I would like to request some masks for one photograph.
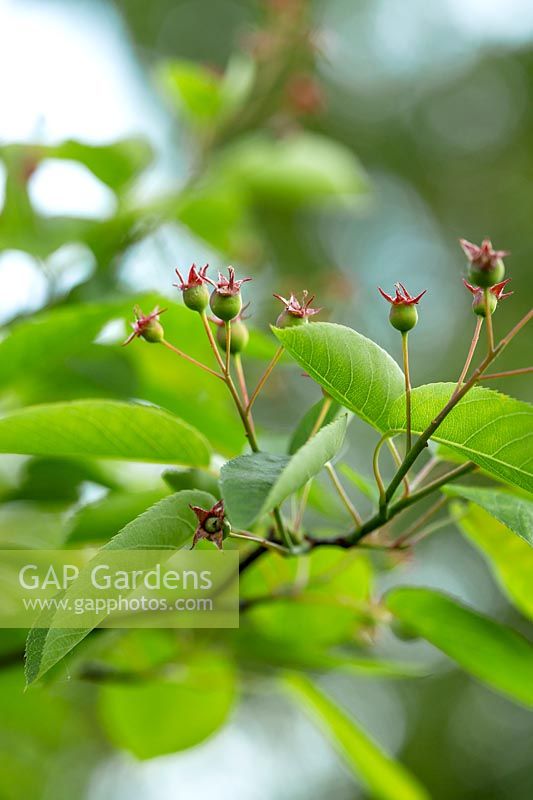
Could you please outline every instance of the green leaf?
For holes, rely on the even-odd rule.
[[[274,205],[278,208],[289,208],[335,201],[342,201],[352,204],[367,188],[366,178],[359,163],[349,149],[324,136],[307,132],[299,132],[281,139],[275,139],[262,135],[252,135],[227,148],[221,156],[219,164],[215,166],[230,184],[236,184],[244,190],[253,202]]]
[[[211,473],[204,470],[194,468],[185,470],[167,470],[162,473],[162,478],[172,491],[178,491],[186,489],[195,489],[205,491],[220,499],[220,490],[217,477]]]
[[[0,212],[0,250],[15,249],[30,253],[37,258],[45,258],[67,242],[78,241],[85,241],[89,233],[98,223],[87,219],[56,217],[44,217],[35,213],[30,201],[25,171],[28,167],[24,157],[17,153],[14,157],[11,153],[5,162],[7,170],[3,207]],[[3,150],[0,157],[5,157],[7,153]]]
[[[452,496],[462,497],[475,503],[486,511],[509,529],[526,541],[529,545],[533,547],[533,501],[493,488],[481,488],[457,485],[453,484],[442,489],[445,493]]]
[[[290,458],[262,453],[257,453],[241,456],[226,463],[221,470],[221,489],[229,519],[237,528],[247,527],[260,517],[272,510],[319,472],[322,468],[339,450],[343,441],[347,424],[347,416],[343,415],[336,421],[325,427]]]
[[[396,399],[404,395],[404,378],[399,366],[381,347],[350,328],[330,323],[313,323],[308,325],[274,330],[275,335],[300,365],[338,402],[381,431],[387,431],[390,411]]]
[[[358,724],[334,703],[331,699],[321,692],[311,680],[304,676],[292,674],[285,678],[289,689],[302,704],[303,708],[317,723],[345,761],[349,769],[356,777],[361,779],[370,791],[372,797],[381,800],[429,800],[429,794],[404,767],[385,753],[381,749]]]
[[[201,433],[178,418],[159,408],[105,400],[83,400],[74,402],[35,406],[13,412],[0,419],[0,452],[39,455],[70,456],[84,456],[200,466],[208,466],[210,455],[209,445]]]
[[[153,489],[148,491],[134,492],[113,492],[102,499],[84,506],[78,510],[71,520],[67,541],[69,545],[106,540],[110,539],[130,521],[134,519],[169,493],[163,489]]]
[[[291,438],[288,451],[292,456],[298,449],[306,443],[310,436],[319,417],[322,412],[325,400],[321,399],[309,409],[300,421],[295,430]],[[341,412],[341,408],[338,403],[332,402],[328,410],[320,427],[323,427],[336,419]]]
[[[19,162],[38,163],[46,159],[58,159],[79,162],[88,168],[96,177],[115,191],[120,191],[135,177],[149,165],[153,157],[153,153],[148,141],[137,136],[102,145],[89,144],[75,140],[66,140],[55,145],[29,144],[13,144],[0,147],[0,157],[10,162]]]
[[[89,144],[74,140],[67,140],[46,150],[46,157],[71,160],[84,164],[96,177],[116,192],[123,190],[135,177],[147,168],[153,159],[153,151],[147,140],[139,137],[131,137],[107,144],[101,145]]]
[[[476,387],[469,392],[450,413],[431,439],[450,447],[474,462],[487,472],[533,493],[533,476],[529,440],[533,433],[533,406],[486,388]],[[455,387],[453,383],[436,383],[415,388],[412,393],[412,427],[414,432],[421,433],[435,417],[449,399]],[[405,403],[402,397],[395,402],[390,412],[389,425],[390,430],[405,430]]]
[[[0,380],[3,386],[30,381],[39,373],[49,374],[59,367],[63,367],[67,359],[84,351],[87,346],[91,344],[107,321],[130,312],[130,303],[123,300],[119,302],[70,306],[40,313],[10,327],[5,337],[0,343]]]
[[[512,534],[509,529],[477,505],[469,502],[466,513],[464,504],[456,503],[453,507],[456,523],[464,535],[486,558],[489,566],[494,573],[504,592],[515,606],[529,618],[533,620],[533,594],[531,590],[533,571],[533,551],[527,543]]]
[[[298,559],[282,559],[277,555],[262,560],[255,570],[250,570],[241,577],[241,593],[244,603],[248,597],[253,600],[240,627],[248,625],[272,642],[274,651],[285,651],[288,647],[293,653],[296,648],[316,651],[321,648],[354,643],[359,631],[372,623],[371,599],[373,574],[370,559],[360,552],[333,547],[316,549],[307,556]],[[307,577],[306,587],[298,589],[298,601],[291,597],[291,590],[298,582],[303,570]],[[269,596],[279,594],[275,602],[253,602],[255,598]]]
[[[472,675],[489,686],[526,705],[533,706],[533,647],[530,642],[514,631],[462,605],[447,595],[427,589],[417,588],[400,588],[391,591],[386,597],[386,606],[395,616],[454,660]]]
[[[229,663],[213,653],[198,654],[175,670],[175,674],[159,680],[139,684],[107,685],[101,688],[99,705],[100,715],[105,730],[114,745],[129,751],[139,759],[146,759],[186,749],[200,743],[224,724],[234,703],[236,694],[234,672]]]
[[[225,120],[234,114],[241,108],[248,98],[253,88],[256,71],[256,63],[254,57],[242,51],[231,54],[221,85],[222,115]]]
[[[220,113],[222,106],[221,81],[215,72],[199,64],[187,61],[172,61],[162,65],[159,69],[159,76],[163,89],[172,101],[185,115],[189,120],[197,124],[204,124],[212,122]]]
[[[191,540],[197,525],[197,519],[189,505],[194,505],[209,508],[215,503],[214,497],[204,492],[192,491],[183,491],[165,498],[157,503],[124,527],[102,550],[161,549],[179,549]],[[69,629],[49,628],[51,617],[43,615],[29,633],[26,649],[26,665],[25,669],[27,685],[33,683],[55,665],[91,632],[91,628]]]
[[[118,489],[119,485],[116,480],[101,462],[86,459],[47,457],[38,456],[27,460],[22,469],[17,488],[3,492],[3,499],[40,501],[44,503],[73,503],[78,501],[81,493],[83,483],[90,482],[114,490]]]
[[[288,636],[282,639],[269,636],[251,626],[247,627],[241,621],[241,627],[230,642],[241,666],[263,672],[272,668],[283,670],[319,671],[324,672],[334,670],[350,674],[368,677],[395,679],[419,677],[427,674],[420,665],[367,658],[365,654],[353,648],[325,648],[319,643],[302,638],[298,639]],[[312,609],[307,608],[307,619]]]

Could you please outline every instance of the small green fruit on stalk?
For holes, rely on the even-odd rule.
[[[230,266],[228,269],[228,279],[219,272],[219,277],[209,301],[212,312],[222,321],[228,322],[238,317],[242,309],[242,299],[240,288],[243,283],[252,279],[247,278],[236,280],[234,268]]]
[[[136,319],[132,325],[133,331],[127,339],[122,344],[126,345],[136,338],[141,338],[150,343],[160,343],[164,338],[164,330],[159,320],[159,315],[165,312],[168,309],[159,309],[157,306],[149,315],[145,315],[137,304],[133,309]]]
[[[302,298],[301,303],[292,292],[288,300],[279,294],[272,295],[284,304],[284,309],[277,318],[276,325],[279,328],[285,328],[307,324],[309,320],[309,317],[319,313],[321,309],[315,309],[310,306],[314,300],[314,296],[308,299],[308,293],[306,289],[302,293]]]
[[[461,246],[469,261],[468,272],[468,278],[470,282],[476,286],[483,288],[488,288],[502,282],[505,275],[505,267],[503,259],[510,252],[502,250],[498,251],[493,249],[490,239],[484,239],[480,247],[464,239],[459,239]]]
[[[395,285],[395,296],[393,297],[378,287],[380,293],[391,305],[389,319],[392,326],[397,330],[405,334],[416,326],[418,319],[418,315],[416,306],[421,298],[428,291],[425,290],[415,297],[412,297],[400,282]]]
[[[193,539],[192,550],[201,539],[206,539],[214,543],[218,549],[222,549],[223,540],[231,533],[231,526],[225,515],[224,504],[221,499],[210,509],[203,509],[197,506],[189,506],[198,519],[198,524]]]
[[[232,322],[231,329],[230,352],[233,355],[240,353],[246,348],[249,340],[249,333],[247,327],[240,316]],[[216,335],[217,342],[224,352],[226,351],[226,333],[224,325],[218,324]]]
[[[197,272],[195,264],[193,264],[190,269],[187,281],[185,281],[177,268],[175,271],[180,283],[174,285],[182,291],[184,304],[190,309],[199,313],[204,312],[209,303],[209,291],[206,284],[209,280],[206,276],[208,268],[207,264]]]
[[[499,300],[512,296],[513,292],[504,292],[505,286],[512,280],[509,278],[489,288],[488,296],[489,310],[491,315],[495,312]],[[484,290],[480,287],[473,286],[463,279],[464,286],[473,294],[472,307],[475,314],[482,317],[486,317],[486,303]]]

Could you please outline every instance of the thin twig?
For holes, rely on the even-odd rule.
[[[293,525],[295,531],[298,531],[301,527],[303,520],[304,515],[308,500],[310,491],[314,479],[310,479],[304,486],[302,492],[301,498],[298,507],[297,512],[294,518]]]
[[[332,396],[326,395],[323,402],[322,406],[313,426],[308,438],[307,441],[313,437],[319,431],[323,424],[332,403]]]
[[[411,387],[409,363],[408,344],[408,332],[402,332],[402,345],[403,365],[405,384],[406,406],[406,452],[410,451],[412,444],[411,415]]]
[[[376,446],[374,451],[372,464],[375,479],[379,492],[379,501],[380,507],[386,503],[386,490],[379,468],[379,456],[381,448],[385,442],[391,435],[387,433],[381,437]]]
[[[400,547],[404,545],[407,540],[421,529],[428,521],[435,514],[445,506],[449,498],[445,496],[438,499],[433,505],[397,538],[391,547]]]
[[[468,462],[457,467],[424,487],[413,493],[408,498],[403,498],[386,509],[382,509],[347,538],[348,546],[356,543],[362,538],[380,527],[385,523],[410,506],[452,481],[475,470],[478,467],[472,462]]]
[[[230,537],[251,542],[257,543],[270,550],[286,554],[290,553],[291,550],[270,540],[259,537],[247,532],[243,532],[231,531]]]
[[[494,379],[498,379],[523,374],[527,374],[533,372],[533,366],[529,366],[531,367],[526,367],[507,371],[496,373],[491,373],[483,375],[479,379],[480,381]]]
[[[492,321],[492,313],[490,305],[490,291],[489,287],[484,289],[485,310],[486,326],[487,332],[488,354],[491,355],[494,351],[494,337]]]
[[[207,316],[204,310],[200,315],[203,326],[207,335],[208,340],[212,350],[219,365],[222,371],[225,372],[225,364],[220,353],[218,346],[211,330]]]
[[[466,360],[456,386],[454,394],[459,391],[463,383],[469,368],[477,346],[483,321],[483,317],[477,316],[475,329]]]
[[[175,347],[163,338],[160,343],[168,349],[175,353],[186,360],[191,363],[212,375],[224,381],[225,379],[224,375],[218,373],[202,363]]]
[[[228,375],[230,371],[231,345],[231,321],[226,321],[225,324],[226,349],[225,362],[225,371]]]
[[[294,545],[292,541],[291,537],[289,533],[286,529],[279,507],[275,507],[272,511],[272,514],[276,523],[277,528],[281,538],[284,543],[285,547],[290,551],[294,550]]]
[[[450,399],[419,437],[411,449],[406,455],[401,466],[393,477],[386,491],[385,500],[387,504],[394,495],[396,489],[420,454],[426,446],[428,441],[443,421],[458,403],[476,383],[489,365],[498,357],[517,334],[533,317],[533,310],[530,310],[497,345],[492,353],[488,353],[469,379],[458,391],[453,393]]]
[[[221,377],[227,385],[242,422],[248,441],[253,452],[259,452],[259,448],[254,429],[253,422],[250,418],[249,411],[242,403],[237,390],[233,381],[229,367],[228,355],[230,354],[231,332],[228,340],[228,328],[230,331],[230,326],[225,327],[227,336],[226,341],[227,346],[226,357],[226,363],[224,363],[208,322],[207,316],[204,311],[201,315],[202,322],[212,349],[214,354],[224,373]],[[289,550],[293,545],[291,538],[285,527],[280,510],[276,508],[273,513],[279,535]]]
[[[362,519],[346,493],[331,462],[327,462],[324,466],[329,475],[334,486],[342,502],[357,526],[362,525]]]
[[[260,379],[250,398],[250,400],[246,408],[246,413],[248,414],[256,399],[282,355],[283,353],[284,347],[280,346]]]
[[[400,454],[392,438],[387,438],[386,441],[387,446],[388,446],[397,467],[401,466],[402,460]],[[403,480],[405,489],[405,496],[409,495],[411,488],[408,476],[406,475]]]
[[[248,392],[246,382],[241,360],[240,353],[236,353],[234,356],[235,371],[236,371],[238,381],[244,406],[247,407],[249,400],[248,396]]]
[[[431,534],[457,521],[456,517],[449,515],[432,523],[418,533],[410,542],[410,546],[413,547],[417,545],[421,541],[426,538]]]
[[[440,463],[440,459],[435,456],[431,456],[424,466],[420,470],[414,477],[411,482],[411,490],[421,485],[435,467]]]

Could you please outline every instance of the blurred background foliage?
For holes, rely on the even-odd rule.
[[[255,281],[247,286],[255,326],[246,364],[253,376],[274,350],[267,326],[279,313],[270,294],[306,288],[317,294],[326,318],[352,325],[398,356],[398,345],[375,287],[401,280],[415,292],[427,287],[413,346],[415,382],[454,379],[471,336],[470,300],[460,281],[465,265],[456,239],[491,237],[495,246],[513,251],[508,263],[515,295],[499,307],[495,325],[502,331],[527,310],[531,300],[533,9],[525,0],[453,0],[431,5],[418,0],[316,0],[68,0],[0,0],[0,318],[8,327],[0,345],[2,408],[82,397],[138,398],[162,405],[201,428],[224,458],[241,452],[244,440],[226,398],[186,364],[177,365],[168,352],[139,344],[118,349],[133,301],[148,311],[157,301],[171,307],[164,320],[168,338],[197,357],[208,356],[192,315],[174,304],[173,268],[208,262],[214,271],[231,263]],[[253,608],[239,634],[108,633],[91,637],[45,687],[21,694],[23,632],[3,632],[0,641],[0,798],[156,799],[170,796],[264,800],[363,797],[321,738],[266,678],[279,666],[337,667],[324,683],[382,744],[403,759],[438,800],[525,800],[530,797],[533,724],[524,711],[479,687],[422,644],[404,644],[373,628],[372,599],[395,581],[438,585],[519,628],[525,621],[508,606],[477,551],[448,528],[430,540],[396,574],[359,556],[342,579],[351,580],[358,616],[317,604]],[[161,473],[160,468],[3,456],[0,462],[0,543],[4,546],[48,546],[105,539],[170,490],[212,481],[209,474]],[[273,447],[284,448],[289,430],[320,393],[283,364],[257,407],[259,424]],[[435,677],[395,682],[357,661],[377,635],[376,655],[434,667]],[[355,421],[345,461],[366,473],[372,434]],[[169,660],[180,674],[132,685],[102,680],[111,673],[155,674]],[[295,578],[267,569],[248,576],[250,594]],[[318,483],[313,501],[318,526],[325,512],[343,517],[333,498]],[[529,343],[524,335],[504,356],[500,369],[522,366]],[[352,649],[341,664],[325,649],[349,637]],[[229,718],[222,732],[192,751],[140,762],[202,742]],[[511,393],[528,400],[527,382],[515,377]],[[236,705],[236,662],[246,677]]]

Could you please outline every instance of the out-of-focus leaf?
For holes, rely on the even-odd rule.
[[[197,124],[204,124],[211,123],[219,115],[222,108],[221,78],[214,71],[194,62],[177,60],[163,64],[159,69],[159,78],[163,89],[175,106],[179,108],[190,121]]]
[[[0,547],[7,549],[13,548],[50,549],[60,548],[63,544],[65,537],[64,521],[66,508],[21,501],[0,504]]]
[[[7,163],[15,163],[25,169],[26,174],[34,170],[39,163],[46,159],[62,159],[81,163],[89,169],[96,177],[115,191],[120,191],[135,177],[149,165],[153,157],[152,149],[146,140],[139,137],[131,137],[107,144],[97,145],[74,140],[66,140],[55,145],[30,144],[11,144],[0,147],[0,159],[5,159]]]
[[[386,605],[393,615],[450,657],[476,678],[511,698],[529,706],[533,706],[533,645],[518,633],[462,605],[452,598],[442,593],[423,588],[399,588],[391,591],[386,597]]]
[[[6,160],[7,174],[3,207],[0,212],[0,250],[14,249],[24,251],[38,258],[45,258],[67,242],[78,241],[85,241],[88,232],[95,227],[94,221],[83,219],[60,217],[42,217],[34,212],[28,195],[26,170],[32,168],[23,158],[17,157]]]
[[[243,625],[231,642],[232,648],[237,655],[240,664],[249,669],[263,671],[272,667],[280,669],[295,669],[304,671],[323,672],[334,670],[368,677],[397,679],[418,677],[427,673],[418,665],[369,658],[359,652],[340,648],[330,649],[308,640],[286,638],[282,640],[264,635],[260,630],[250,629]]]
[[[210,448],[202,434],[178,418],[158,408],[103,400],[86,400],[69,403],[60,403],[30,407],[9,414],[0,419],[0,452],[38,455],[81,456],[202,466],[209,465]]]
[[[351,517],[348,513],[346,508],[339,498],[338,494],[321,483],[315,480],[309,486],[307,501],[307,506],[321,514],[327,518],[330,525],[332,521],[337,521],[341,522],[345,525],[351,521]]]
[[[315,323],[307,325],[273,330],[276,336],[300,365],[339,403],[381,431],[388,431],[388,419],[390,411],[396,398],[403,396],[404,382],[402,372],[391,356],[375,343],[351,329],[340,325],[328,323]]]
[[[108,685],[101,688],[99,707],[103,727],[114,745],[131,752],[138,758],[146,759],[186,749],[204,740],[224,724],[233,705],[236,693],[234,672],[230,664],[214,653],[196,654],[187,662],[179,666],[167,678],[138,684]]]
[[[288,208],[330,202],[347,202],[351,204],[367,189],[366,179],[359,163],[348,149],[318,134],[298,132],[285,138],[276,140],[259,135],[248,137],[229,147],[222,155],[218,168],[227,181],[242,188],[254,202]]]
[[[465,455],[488,473],[514,485],[533,492],[533,475],[527,442],[533,434],[533,406],[486,388],[475,387],[462,399],[441,424],[432,438]],[[412,427],[414,432],[421,433],[445,405],[455,388],[455,383],[438,383],[417,387],[412,392]],[[405,430],[405,404],[402,397],[394,403],[389,416],[389,429],[398,431]]]
[[[524,498],[492,488],[484,488],[455,485],[451,485],[444,488],[445,493],[455,497],[460,497],[473,502],[482,508],[513,532],[526,541],[529,545],[533,547],[533,502]]]
[[[58,458],[36,457],[27,461],[23,468],[18,486],[4,495],[4,499],[11,500],[29,500],[52,504],[60,502],[75,502],[79,497],[82,483],[90,482],[110,488],[117,488],[118,484],[104,469],[99,463],[73,458]]]
[[[429,795],[408,770],[383,751],[359,725],[322,692],[310,679],[301,675],[291,674],[286,677],[287,686],[306,712],[312,717],[339,753],[352,773],[368,787],[372,797],[382,800],[429,800]]]
[[[302,446],[307,442],[322,411],[325,402],[323,398],[310,408],[302,418],[298,424],[291,438],[288,452],[292,455]],[[320,426],[323,427],[333,421],[338,417],[342,410],[339,404],[333,401],[330,406]]]
[[[290,458],[262,453],[241,456],[226,463],[221,470],[221,488],[228,516],[236,527],[246,527],[262,516],[271,511],[321,470],[325,463],[337,453],[343,443],[348,417],[344,415],[319,432]]]
[[[185,491],[164,498],[128,524],[105,546],[102,550],[161,549],[179,549],[191,540],[197,525],[197,519],[189,505],[194,505],[210,508],[216,500],[206,492]],[[91,632],[92,628],[66,629],[49,627],[53,615],[44,613],[29,634],[26,647],[26,680],[28,685],[37,680],[55,665]]]
[[[92,304],[60,308],[38,314],[29,319],[15,324],[8,331],[6,336],[0,343],[0,380],[4,388],[14,383],[31,381],[36,374],[46,373],[55,374],[55,370],[69,358],[84,351],[84,347],[92,343],[104,325],[112,319],[129,312],[130,302],[123,300],[113,303]]]
[[[364,476],[357,472],[351,467],[348,465],[343,463],[338,466],[338,470],[366,496],[370,500],[373,502],[377,502],[379,497],[379,493],[375,484],[374,484]]]
[[[216,497],[220,498],[220,490],[217,478],[212,474],[203,470],[193,469],[187,470],[168,470],[163,473],[162,477],[166,484],[174,491],[178,491],[188,489],[193,489],[206,491]]]
[[[129,522],[137,517],[168,494],[163,488],[140,492],[114,492],[95,502],[84,506],[75,514],[70,523],[68,537],[68,544],[77,544],[89,542],[96,542],[110,539]]]
[[[365,554],[331,547],[316,550],[304,559],[283,559],[277,556],[262,559],[256,569],[248,571],[241,579],[241,596],[245,605],[249,598],[252,604],[241,617],[241,628],[249,624],[256,634],[278,643],[273,649],[284,650],[287,646],[291,652],[300,649],[311,651],[356,641],[361,629],[373,624],[370,608],[372,584],[372,567]],[[259,598],[267,599],[262,603]]]
[[[24,691],[24,681],[22,670],[16,667],[10,669],[4,668],[0,671],[0,793],[2,800],[18,800],[22,797],[37,798],[50,787],[55,800],[69,800],[87,791],[88,774],[92,768],[91,748],[94,754],[94,740],[87,715],[76,713],[73,705],[63,693],[52,693],[38,689],[29,693]],[[76,763],[75,770],[65,769],[65,763]]]
[[[533,570],[533,551],[528,544],[512,534],[507,526],[503,525],[481,508],[473,503],[469,503],[467,512],[462,504],[457,503],[454,507],[457,525],[463,533],[483,554],[508,598],[519,610],[533,620],[533,594],[532,590]]]
[[[267,336],[264,332],[249,326],[250,339],[243,355],[243,360],[252,359],[263,360],[267,361],[272,359],[278,350],[278,344],[271,336]]]
[[[153,158],[153,152],[148,142],[140,137],[133,137],[120,140],[109,144],[99,145],[89,144],[74,140],[67,140],[57,145],[48,148],[46,157],[71,160],[84,164],[96,177],[116,192],[120,192],[138,175],[148,167]]]
[[[222,252],[241,253],[257,251],[258,243],[252,227],[252,222],[246,200],[238,186],[230,185],[216,176],[210,176],[181,192],[179,196],[166,199],[163,210],[168,219],[176,219],[183,223],[195,234]]]
[[[253,86],[256,68],[256,64],[253,58],[244,52],[237,52],[232,55],[229,61],[220,86],[222,109],[222,115],[224,119],[234,114],[243,104],[249,96]]]

